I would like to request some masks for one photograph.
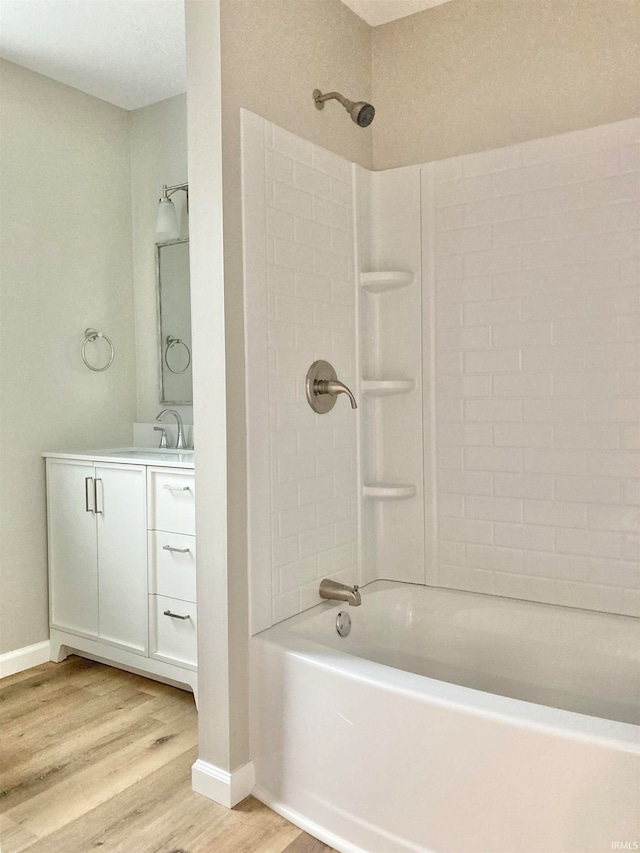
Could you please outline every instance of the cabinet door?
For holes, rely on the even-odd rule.
[[[91,462],[54,460],[47,461],[47,507],[49,554],[50,625],[55,628],[94,638],[98,633],[98,592],[96,527],[93,509],[93,486],[95,473]]]
[[[96,464],[96,515],[98,539],[99,607],[99,636],[102,641],[146,656],[148,648],[147,567],[146,504],[146,470],[144,466]]]

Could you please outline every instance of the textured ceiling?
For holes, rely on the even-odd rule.
[[[184,9],[183,0],[0,0],[0,56],[70,86],[126,109],[136,109],[186,91]],[[441,4],[449,0],[342,0],[357,14],[371,25],[376,26]]]
[[[186,91],[184,8],[183,0],[40,0],[0,0],[0,56],[63,83],[128,110],[144,106]]]

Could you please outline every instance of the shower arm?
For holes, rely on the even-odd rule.
[[[317,89],[314,93],[314,100],[318,109],[322,109],[326,101],[330,99],[337,99],[348,111],[355,103],[347,99],[338,92],[333,92],[322,94]]]

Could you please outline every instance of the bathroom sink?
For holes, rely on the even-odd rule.
[[[188,468],[194,468],[194,451],[190,449],[179,450],[175,449],[152,447],[121,447],[92,450],[44,452],[43,456],[52,458],[73,459],[87,459],[97,462],[120,462],[129,464],[148,465],[156,465],[165,467]]]
[[[147,461],[166,462],[175,462],[192,463],[194,458],[194,450],[180,450],[164,448],[131,447],[120,449],[111,449],[95,452],[101,456],[108,456],[117,458],[138,459]]]

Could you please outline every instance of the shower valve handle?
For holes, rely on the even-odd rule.
[[[356,410],[357,404],[354,395],[345,384],[337,380],[315,380],[314,385],[315,394],[327,394],[335,396],[341,393],[343,393],[349,396],[351,403],[351,408]]]
[[[332,365],[325,361],[319,359],[311,365],[306,377],[306,395],[310,406],[317,413],[322,414],[327,413],[334,407],[338,394],[345,394],[349,397],[352,409],[356,409],[357,405],[354,395],[346,385],[338,380],[336,372]]]

